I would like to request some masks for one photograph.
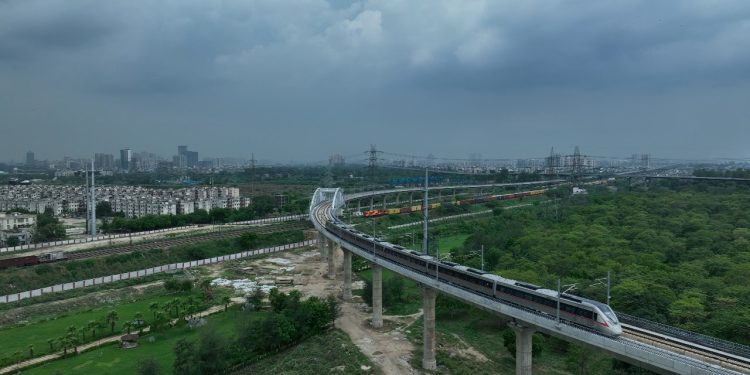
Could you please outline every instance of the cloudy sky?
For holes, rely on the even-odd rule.
[[[27,150],[34,150],[40,159],[90,155],[95,152],[114,153],[125,146],[171,156],[179,144],[187,144],[205,156],[255,157],[280,161],[325,160],[330,153],[362,154],[372,142],[385,151],[461,158],[475,152],[491,158],[544,156],[552,145],[564,152],[579,144],[585,154],[618,156],[645,151],[658,158],[750,157],[750,0],[614,0],[367,1],[325,0],[0,0],[0,160],[21,160]]]

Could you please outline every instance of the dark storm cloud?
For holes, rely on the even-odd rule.
[[[750,3],[743,1],[460,1],[189,0],[173,1],[21,0],[0,2],[0,123],[6,136],[0,137],[0,158],[19,157],[27,148],[48,149],[49,157],[115,150],[126,145],[170,155],[175,143],[193,144],[205,154],[246,156],[251,150],[277,160],[322,159],[330,151],[359,152],[372,142],[395,150],[464,156],[471,152],[502,156],[540,155],[552,145],[571,147],[576,144],[603,154],[624,155],[634,152],[650,152],[664,156],[747,155],[747,146],[738,140],[750,138],[743,121],[750,111],[741,99],[750,97]],[[462,132],[485,135],[484,139],[463,142],[455,136]],[[46,133],[68,138],[69,148],[44,137]],[[100,141],[95,150],[83,138],[89,134]],[[428,142],[415,142],[427,128],[431,137]],[[692,131],[681,138],[672,135],[687,127]],[[334,134],[337,142],[321,148],[312,144],[329,143]],[[619,134],[619,143],[601,134]],[[707,91],[723,100],[706,100]],[[26,138],[28,145],[9,140]]]

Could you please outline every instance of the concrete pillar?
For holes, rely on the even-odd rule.
[[[383,198],[383,209],[387,209],[387,195],[384,195]]]
[[[357,211],[361,211],[361,200],[357,200]]]
[[[514,330],[516,338],[516,354],[515,358],[516,364],[516,375],[532,375],[532,338],[534,331],[533,327],[526,326],[516,322],[512,322],[508,325]]]
[[[409,193],[409,203],[411,207],[413,204],[413,193]]]
[[[348,301],[352,299],[352,253],[344,248],[343,251],[343,269],[344,277],[343,296],[344,300]]]
[[[435,304],[437,292],[436,290],[425,286],[423,289],[423,346],[423,368],[426,370],[436,370],[436,348],[435,325]]]
[[[334,256],[336,248],[336,244],[334,242],[329,240],[328,243],[328,255],[327,259],[328,263],[328,278],[331,279],[335,279],[335,273]]]
[[[373,210],[374,208],[374,199],[372,196],[370,199],[370,210]]]
[[[380,265],[372,263],[371,267],[372,271],[372,293],[373,291],[372,300],[373,301],[372,306],[373,312],[372,323],[371,323],[374,328],[379,328],[383,326],[382,309],[382,268]]]
[[[327,241],[328,241],[325,237],[321,232],[318,232],[318,248],[321,255],[321,259],[324,263],[325,262],[327,254]]]

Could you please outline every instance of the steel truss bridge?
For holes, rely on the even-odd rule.
[[[750,374],[750,347],[696,334],[623,314],[617,314],[621,317],[624,333],[618,337],[611,337],[583,327],[556,321],[555,317],[518,305],[476,293],[450,283],[439,280],[433,275],[421,273],[376,255],[372,251],[345,241],[326,229],[326,222],[341,214],[348,201],[400,193],[424,191],[424,188],[406,188],[364,192],[346,195],[338,188],[319,188],[315,192],[311,201],[309,215],[316,229],[331,243],[341,247],[345,254],[345,266],[349,255],[349,268],[351,263],[350,254],[354,254],[372,263],[374,267],[383,267],[421,284],[424,289],[440,292],[485,310],[512,318],[517,335],[517,344],[520,343],[518,327],[525,328],[529,332],[527,365],[520,364],[521,345],[517,345],[517,374],[531,374],[530,335],[536,330],[571,342],[600,350],[613,357],[658,373],[695,375],[714,374],[731,375]],[[522,183],[431,187],[430,189],[470,189],[474,188],[547,185],[561,181],[538,181]],[[432,358],[434,358],[434,292],[432,292],[433,336]],[[329,274],[332,266],[332,254],[329,258]],[[351,269],[347,281],[351,283]],[[425,344],[425,357],[429,348]],[[425,296],[425,309],[428,303]]]

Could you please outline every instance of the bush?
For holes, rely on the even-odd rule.
[[[185,278],[171,278],[173,279],[166,280],[164,284],[165,289],[169,291],[190,291],[193,286],[192,280]]]

